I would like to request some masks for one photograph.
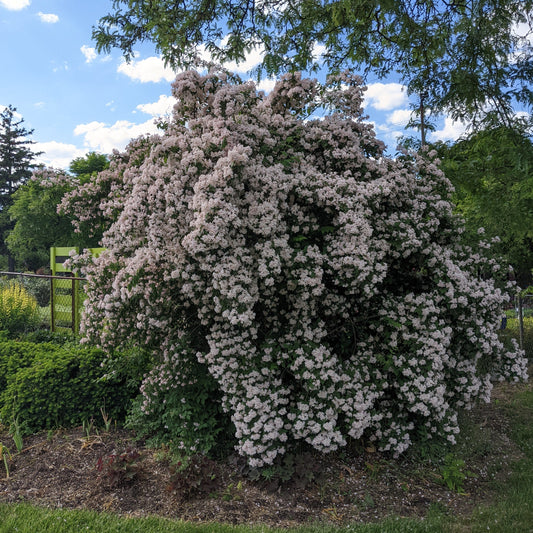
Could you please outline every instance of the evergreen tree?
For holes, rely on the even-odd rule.
[[[14,260],[9,254],[5,240],[13,225],[10,219],[8,211],[13,201],[12,195],[30,176],[34,167],[33,160],[39,154],[31,150],[30,145],[34,143],[27,138],[34,132],[23,127],[23,118],[17,119],[16,108],[10,105],[0,113],[0,255],[8,255],[8,267],[10,271],[14,270]]]

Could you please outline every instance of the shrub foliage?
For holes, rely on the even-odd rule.
[[[69,345],[62,346],[52,343],[43,343],[4,341],[0,343],[0,421],[7,425],[13,420],[18,419],[25,433],[46,429],[79,425],[84,421],[100,418],[102,408],[113,420],[123,420],[135,391],[128,382],[125,375],[116,372],[109,376],[102,364],[107,357],[101,349]]]
[[[380,449],[402,453],[414,438],[455,440],[458,409],[489,398],[492,378],[525,379],[526,362],[516,346],[506,350],[497,335],[507,273],[490,254],[489,242],[474,250],[460,243],[464,223],[452,214],[449,183],[427,156],[404,155],[394,159],[384,156],[384,147],[362,115],[363,90],[360,78],[347,74],[331,78],[324,86],[295,74],[285,76],[267,96],[254,86],[215,70],[204,76],[192,71],[179,75],[172,88],[178,104],[162,135],[134,141],[125,153],[115,156],[110,169],[69,197],[83,220],[107,218],[110,227],[102,241],[108,251],[95,260],[78,258],[90,280],[83,334],[102,345],[119,346],[135,341],[152,349],[156,366],[143,380],[143,401],[136,422],[161,422],[173,443],[202,451],[212,447],[212,433],[232,426],[237,449],[253,467],[271,463],[300,441],[326,453],[345,445],[349,438],[375,440]],[[209,404],[218,420],[195,419],[190,413],[201,412]],[[501,283],[488,276],[497,273]]]

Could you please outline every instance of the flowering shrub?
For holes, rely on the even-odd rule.
[[[96,181],[74,192],[63,204],[73,204],[83,220],[106,217],[110,225],[102,240],[107,251],[94,260],[78,258],[90,283],[83,329],[86,338],[104,345],[120,346],[135,341],[153,350],[156,365],[144,381],[142,411],[146,419],[161,418],[170,390],[174,420],[185,420],[190,435],[191,412],[198,411],[198,382],[203,402],[209,387],[227,417],[220,424],[233,423],[237,449],[253,467],[270,464],[300,440],[326,453],[346,444],[348,437],[375,440],[380,449],[401,454],[414,438],[446,438],[452,442],[458,430],[456,410],[490,398],[491,379],[526,379],[526,362],[516,345],[506,351],[497,334],[502,305],[506,302],[505,283],[492,280],[487,274],[507,275],[490,253],[489,242],[476,251],[461,244],[462,221],[452,214],[449,183],[427,157],[387,158],[370,125],[363,121],[361,106],[363,95],[360,78],[347,74],[330,79],[325,85],[287,74],[267,97],[250,82],[242,83],[222,73],[187,72],[178,76],[172,90],[178,102],[163,134],[133,142]],[[197,428],[195,444],[174,427],[168,427],[170,440],[201,450],[206,433]],[[321,119],[311,116],[318,107],[327,111]]]

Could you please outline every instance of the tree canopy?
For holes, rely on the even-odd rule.
[[[382,77],[396,71],[406,83],[410,92],[420,95],[424,106],[435,112],[447,112],[455,119],[479,120],[486,116],[488,108],[505,125],[512,116],[514,104],[531,108],[533,74],[532,49],[525,32],[530,31],[533,0],[416,0],[385,1],[353,0],[302,0],[291,2],[276,0],[193,0],[113,0],[112,12],[102,17],[92,33],[98,50],[108,52],[114,47],[120,48],[128,61],[133,57],[136,44],[144,40],[152,41],[167,63],[176,67],[188,67],[195,64],[204,49],[217,61],[243,60],[249,50],[258,49],[264,53],[260,71],[268,75],[297,70],[311,71],[324,66],[330,73],[353,65]]]
[[[90,152],[86,156],[74,159],[69,167],[74,176],[61,171],[50,169],[42,169],[34,173],[31,179],[19,188],[12,196],[12,205],[9,209],[9,216],[14,225],[6,239],[9,251],[17,261],[27,269],[34,270],[49,264],[50,246],[67,246],[90,247],[97,246],[101,236],[101,230],[88,234],[83,225],[76,232],[72,216],[59,210],[63,197],[91,179],[98,173],[109,166],[109,161],[106,155]]]
[[[104,170],[109,167],[109,160],[107,155],[94,152],[89,152],[83,157],[76,158],[70,163],[69,168],[70,172],[80,179],[81,183],[85,183],[95,174]]]
[[[479,228],[484,228],[483,238],[501,238],[497,248],[506,258],[513,267],[521,286],[525,287],[531,284],[531,269],[533,265],[533,142],[525,129],[520,130],[515,124],[515,128],[496,126],[472,134],[467,138],[453,144],[438,146],[439,155],[442,159],[441,167],[455,187],[454,200],[458,210],[466,219],[468,232],[473,240],[477,239]]]

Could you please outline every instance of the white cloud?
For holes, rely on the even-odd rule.
[[[242,74],[249,72],[261,64],[264,58],[265,51],[263,47],[258,46],[247,51],[243,60],[239,62],[231,61],[223,63],[223,67],[233,73]],[[327,50],[327,46],[315,42],[312,51],[312,56],[316,61],[320,61],[323,55]],[[201,47],[199,53],[202,60],[209,61],[213,60],[205,49],[205,47]],[[224,47],[228,42],[230,35],[228,35],[222,39],[220,46]],[[262,88],[262,90],[270,91],[275,82],[271,82],[265,85],[265,87],[271,87],[268,89]]]
[[[514,36],[519,37],[521,41],[518,45],[517,49],[513,50],[509,57],[509,61],[512,63],[516,63],[522,54],[527,52],[528,47],[533,47],[533,29],[530,23],[526,22],[516,23],[511,27],[511,32]]]
[[[41,21],[42,22],[52,24],[59,22],[59,17],[55,14],[48,14],[40,12],[38,12],[38,15]]]
[[[528,41],[531,42],[533,41],[533,30],[529,23],[525,22],[516,23],[512,26],[511,31],[513,33],[517,36],[524,38],[527,38]]]
[[[404,85],[397,83],[389,83],[385,84],[381,83],[372,83],[367,86],[367,89],[364,94],[364,107],[369,106],[382,111],[392,110],[404,106],[408,101],[406,89]]]
[[[164,81],[169,82],[173,82],[180,70],[174,70],[164,65],[164,60],[160,57],[153,56],[143,59],[134,59],[128,63],[123,60],[116,71],[129,77],[130,79],[144,83],[150,82],[157,83]],[[247,73],[259,65],[263,59],[264,51],[259,48],[254,48],[247,52],[243,61],[238,62],[232,61],[224,63],[222,66],[231,72],[238,74],[242,74]],[[199,55],[202,60],[208,62],[214,61],[211,56],[205,49],[205,47],[199,47]],[[261,84],[261,90],[270,91],[276,81],[266,80]],[[321,48],[317,46],[317,53],[321,53]]]
[[[43,153],[34,160],[39,164],[43,164],[46,166],[61,169],[67,169],[73,159],[84,156],[87,151],[70,144],[61,143],[54,141],[48,142],[38,142],[33,145],[33,150],[37,152],[42,151]]]
[[[237,63],[236,61],[231,61],[223,64],[230,72],[239,73],[246,73],[250,71],[259,65],[263,60],[264,51],[259,48],[252,48],[246,55],[243,61]]]
[[[86,60],[86,63],[90,63],[96,59],[97,55],[95,48],[92,48],[86,45],[82,45],[80,49]]]
[[[315,43],[313,47],[313,53],[312,51],[313,56],[317,61],[321,59],[324,54],[327,50],[326,46],[321,44]]]
[[[117,70],[131,79],[144,83],[151,82],[156,83],[164,81],[169,82],[173,82],[180,70],[176,71],[164,65],[164,60],[160,57],[152,56],[144,59],[134,59],[128,63],[123,60]],[[264,52],[261,48],[257,47],[248,51],[242,61],[230,61],[223,64],[223,67],[232,72],[238,74],[242,74],[247,73],[256,67],[263,61]],[[207,62],[211,62],[214,60],[202,45],[199,49],[199,55],[202,60]],[[265,82],[264,87],[271,87],[272,82]],[[316,47],[317,54],[321,54],[322,48]],[[221,46],[225,43],[229,37],[228,36],[222,41]]]
[[[257,85],[257,90],[262,91],[266,93],[268,93],[273,89],[275,85],[278,80],[273,78],[268,78],[266,79],[262,79]]]
[[[105,123],[93,121],[89,123],[75,126],[74,135],[84,135],[84,146],[91,150],[110,154],[114,149],[123,150],[130,140],[145,134],[151,134],[159,132],[152,118],[141,124],[136,124],[125,120],[117,121],[112,126]]]
[[[223,66],[231,72],[236,73],[247,73],[259,65],[263,61],[264,51],[263,47],[255,47],[246,52],[244,60],[237,63],[236,61],[230,61],[222,64]],[[208,61],[212,60],[205,47],[201,47],[200,54],[201,58]],[[223,47],[227,45],[230,37],[229,34],[221,40],[220,46]]]
[[[53,73],[54,72],[67,71],[69,70],[69,66],[67,62],[65,60],[62,65],[56,66],[52,68]]]
[[[408,123],[411,117],[412,113],[412,109],[397,109],[392,113],[387,116],[387,123],[391,124],[395,126],[403,126],[405,127]]]
[[[459,138],[467,129],[467,125],[459,121],[455,121],[449,117],[446,117],[444,122],[443,129],[432,132],[430,136],[432,140],[439,140],[443,141],[448,140],[455,140]]]
[[[157,83],[162,81],[173,82],[177,73],[170,68],[165,66],[161,57],[152,56],[142,60],[133,60],[129,63],[123,61],[118,68],[118,72],[123,74],[134,80],[139,81],[142,83],[152,82]]]
[[[153,116],[159,116],[169,114],[171,113],[176,101],[174,97],[166,95],[160,95],[159,100],[156,102],[144,104],[139,104],[136,109]]]
[[[375,122],[370,122],[373,126],[379,138],[387,144],[396,144],[398,139],[405,134],[405,130],[399,130],[395,127],[399,124],[389,123],[387,120],[387,124],[379,124]]]
[[[4,7],[9,10],[21,10],[29,6],[31,2],[30,0],[0,0],[0,5]]]

